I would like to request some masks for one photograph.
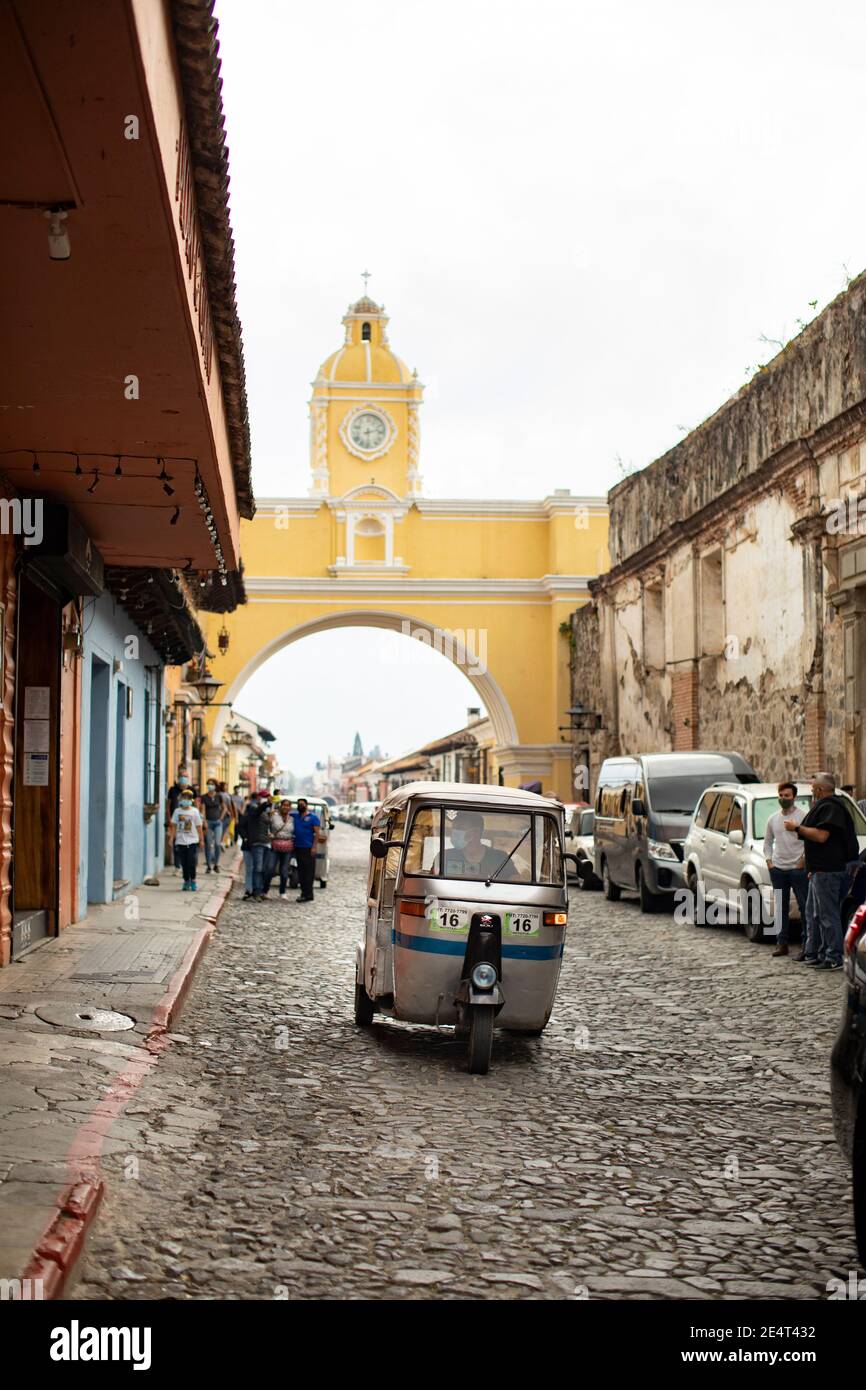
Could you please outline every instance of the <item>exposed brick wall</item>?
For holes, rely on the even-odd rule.
[[[825,738],[825,702],[822,694],[812,694],[807,701],[805,715],[805,760],[804,775],[808,777],[814,772],[825,768],[826,751]]]
[[[673,746],[675,751],[700,749],[699,704],[699,685],[697,668],[695,664],[675,669],[671,673],[672,704],[673,718]]]

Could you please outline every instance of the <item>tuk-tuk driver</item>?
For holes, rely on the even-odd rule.
[[[498,876],[502,881],[514,881],[518,876],[513,860],[506,865],[509,856],[503,851],[483,843],[482,838],[485,828],[483,815],[478,811],[458,811],[450,827],[451,846],[445,849],[445,875],[456,877],[486,878],[494,876],[506,864],[505,870]],[[439,873],[438,868],[434,866],[433,873]]]

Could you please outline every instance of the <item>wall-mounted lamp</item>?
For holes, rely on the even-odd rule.
[[[54,260],[65,260],[71,257],[71,245],[66,227],[67,211],[60,209],[52,209],[45,212],[44,215],[48,221],[49,257]]]

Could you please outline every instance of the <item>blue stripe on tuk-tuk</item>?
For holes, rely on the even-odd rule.
[[[403,948],[431,953],[456,956],[465,956],[466,939],[460,940],[439,939],[404,933],[392,928],[392,941]],[[547,946],[537,946],[503,943],[501,950],[503,959],[535,960],[536,961],[557,959],[563,955],[564,943]]]

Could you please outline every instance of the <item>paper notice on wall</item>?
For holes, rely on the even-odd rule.
[[[24,755],[23,782],[25,786],[49,786],[49,753],[27,752]]]
[[[24,719],[24,752],[48,752],[50,748],[50,721],[46,719]]]
[[[50,687],[36,686],[27,686],[25,690],[24,719],[41,719],[46,720],[50,718]]]

